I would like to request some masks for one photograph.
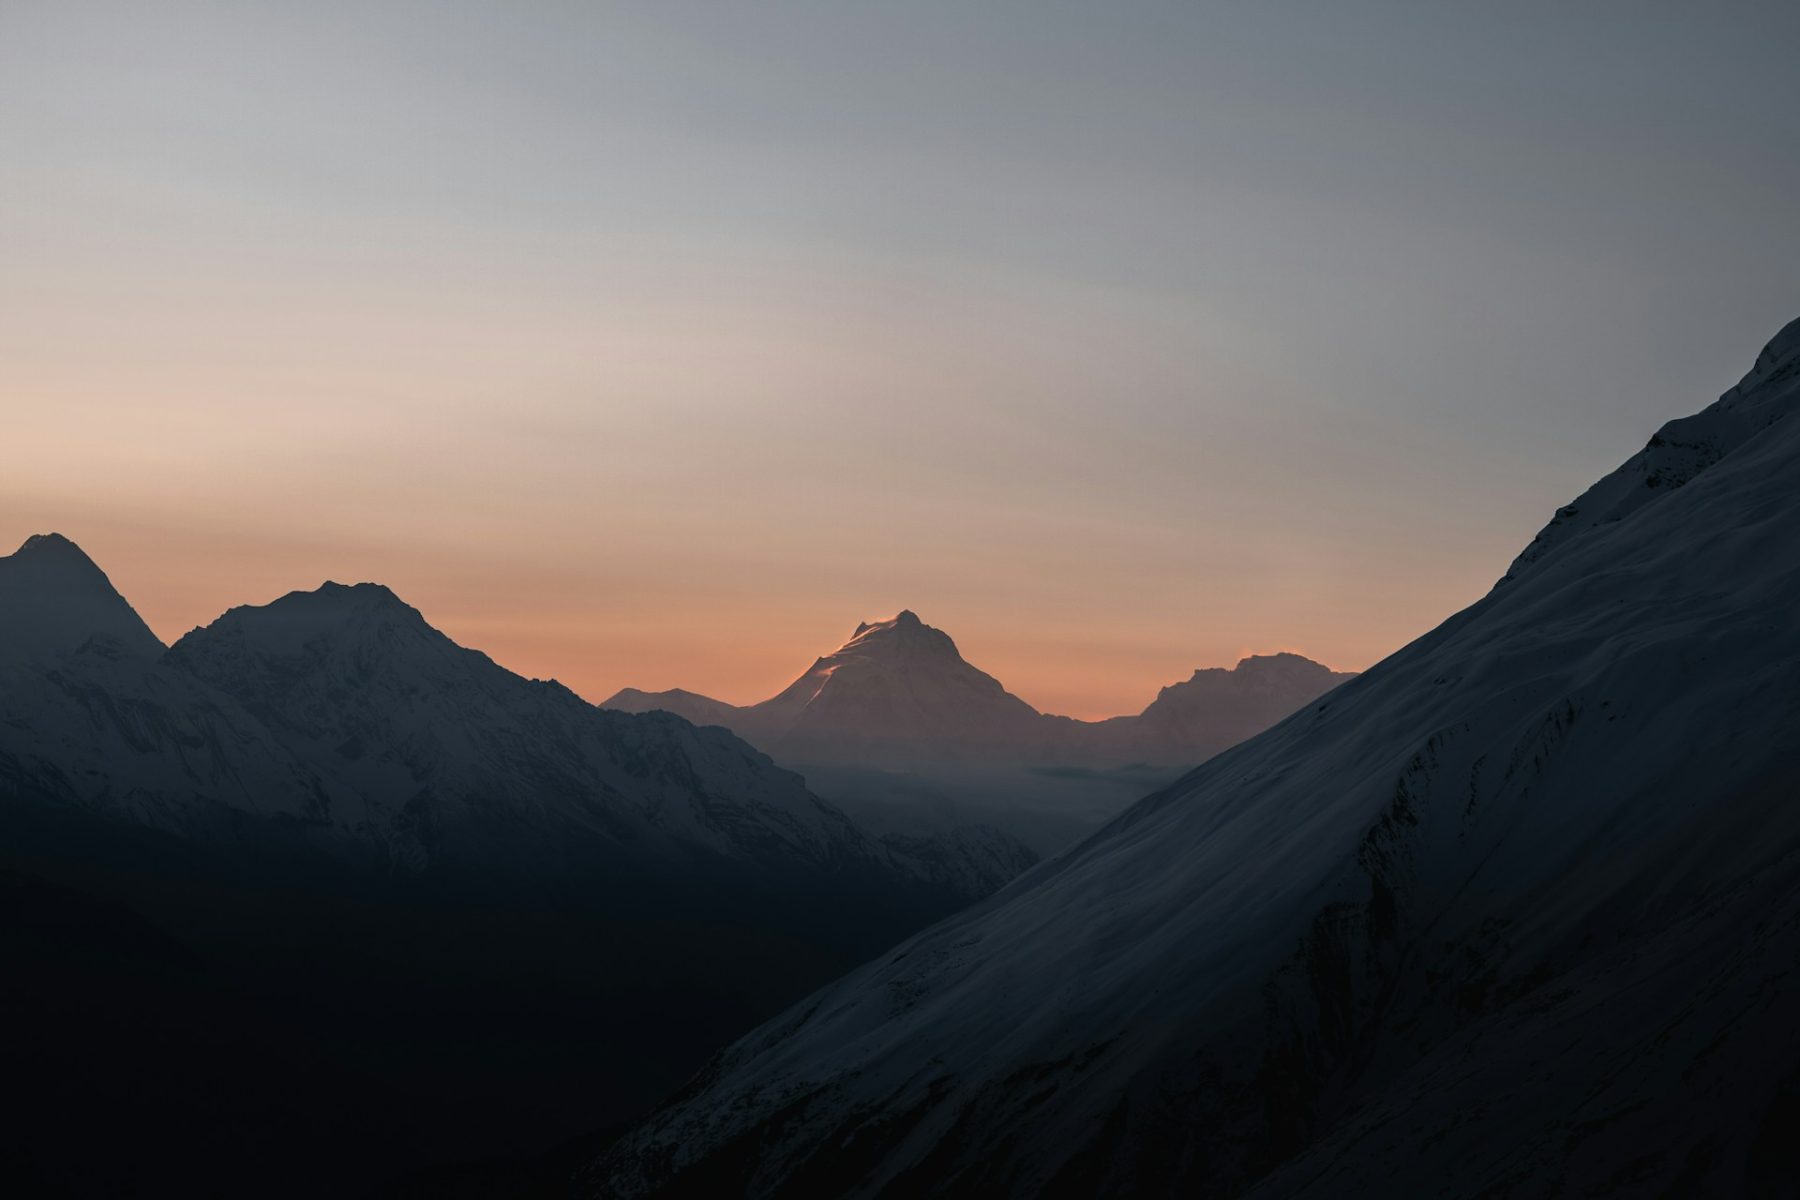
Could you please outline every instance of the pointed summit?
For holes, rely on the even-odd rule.
[[[13,555],[0,557],[0,661],[42,660],[82,649],[90,643],[111,653],[154,658],[165,648],[93,560],[71,540],[56,532],[30,536]]]
[[[747,728],[769,731],[764,740],[782,749],[829,760],[886,761],[895,753],[907,758],[926,746],[940,752],[947,747],[1002,744],[1039,737],[1041,716],[992,677],[965,661],[948,634],[923,623],[910,609],[887,620],[859,624],[853,637],[835,652],[824,657],[780,694],[748,710]]]
[[[63,535],[54,531],[47,533],[30,535],[15,553],[15,557],[50,555],[57,555],[75,557],[91,565],[92,561],[74,542]]]

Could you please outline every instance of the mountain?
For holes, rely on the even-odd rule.
[[[1190,761],[1200,761],[1267,728],[1305,704],[1354,677],[1354,673],[1336,672],[1299,654],[1285,653],[1245,657],[1233,668],[1197,668],[1190,679],[1161,689],[1156,699],[1135,718],[1098,723],[1093,741],[1122,760],[1137,758],[1164,762],[1184,752]]]
[[[0,999],[0,1055],[15,1091],[41,1101],[0,1133],[0,1175],[31,1192],[228,1194],[374,1194],[432,1164],[456,1172],[473,1162],[512,1181],[562,1169],[538,1158],[588,1129],[639,1114],[719,1047],[796,997],[1016,875],[1020,847],[971,831],[953,838],[870,832],[734,735],[671,715],[604,712],[555,683],[524,679],[454,642],[383,586],[332,584],[231,611],[165,650],[92,561],[68,540],[44,535],[0,563],[0,911],[0,946],[18,983]]]
[[[888,755],[987,753],[993,746],[1034,742],[1042,737],[1042,715],[961,657],[953,640],[906,610],[890,620],[859,625],[851,639],[831,655],[823,657],[782,692],[753,708],[755,725],[796,758],[816,760],[826,755],[861,762]]]
[[[682,689],[653,693],[627,688],[603,702],[603,707],[632,712],[668,711],[697,723],[725,726],[806,777],[810,787],[897,846],[921,838],[953,857],[1026,866],[1067,846],[1182,770],[1263,729],[1350,677],[1294,654],[1247,657],[1233,669],[1198,669],[1190,680],[1167,687],[1140,715],[1090,722],[1040,713],[962,657],[951,637],[905,610],[890,620],[858,625],[851,639],[770,700],[741,708]]]
[[[1800,1167],[1790,1135],[1800,1086],[1795,965],[1800,945],[1800,627],[1792,618],[1800,583],[1800,321],[1772,341],[1744,380],[1698,416],[1675,422],[1552,522],[1489,595],[1322,700],[1208,762],[999,895],[917,936],[740,1040],[660,1112],[615,1144],[584,1175],[591,1195],[897,1195],[1785,1195]]]
[[[115,653],[153,660],[163,652],[163,645],[116,590],[102,571],[72,542],[56,533],[30,536],[14,554],[0,558],[0,663],[47,659],[82,648],[91,638],[106,641]]]
[[[909,609],[888,620],[858,625],[852,637],[836,651],[819,659],[776,697],[740,708],[686,691],[647,693],[628,688],[605,701],[602,707],[638,711],[662,708],[696,720],[725,725],[786,762],[909,766],[921,759],[983,759],[1000,752],[1036,754],[1051,741],[1054,723],[963,658],[949,635],[925,624]]]
[[[98,567],[68,539],[43,534],[0,562],[0,612],[7,616],[0,665],[0,778],[12,796],[71,806],[186,835],[233,837],[244,819],[280,821],[289,834],[314,846],[420,871],[428,866],[519,873],[598,866],[633,875],[882,881],[974,898],[1001,885],[1007,854],[952,844],[884,845],[737,737],[662,714],[636,716],[598,709],[556,683],[522,679],[444,636],[385,587],[334,584],[229,612],[165,650]]]
[[[883,868],[847,817],[808,792],[802,782],[721,729],[698,729],[669,715],[633,717],[597,709],[557,683],[523,679],[430,627],[419,613],[378,584],[326,584],[315,592],[292,593],[262,607],[239,607],[175,643],[167,663],[235,698],[324,780],[335,826],[415,868],[434,861],[493,865],[497,850],[524,862],[539,854],[565,859],[574,845],[642,871],[648,863],[703,863],[709,872],[740,864],[778,872],[833,872],[858,861],[872,873]]]
[[[45,803],[187,834],[216,834],[243,818],[304,823],[319,818],[323,801],[316,778],[258,721],[227,695],[162,663],[165,648],[92,560],[65,537],[48,533],[31,537],[13,555],[0,558],[0,799],[13,803]]]
[[[1262,729],[1351,676],[1290,653],[1245,658],[1235,669],[1197,669],[1190,680],[1167,687],[1141,714],[1092,723],[1041,713],[962,657],[951,637],[905,610],[890,620],[859,624],[849,642],[821,658],[776,697],[743,708],[681,689],[656,693],[624,688],[601,706],[629,712],[670,711],[701,724],[723,724],[786,763],[907,769],[961,763],[989,768],[1001,763],[1112,766],[1137,760],[1189,765]]]
[[[601,704],[603,708],[634,713],[661,711],[674,713],[697,725],[716,725],[729,727],[733,718],[743,711],[737,706],[682,689],[674,689],[653,693],[625,687]]]

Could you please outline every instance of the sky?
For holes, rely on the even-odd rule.
[[[1800,5],[962,4],[136,3],[0,0],[0,542],[54,529],[79,541],[166,641],[232,607],[335,581],[383,581],[458,641],[599,700],[620,686],[683,687],[740,703],[768,697],[866,621],[909,607],[1038,708],[1090,718],[1137,710],[1191,670],[1285,648],[1345,669],[1365,668],[1482,594],[1555,509],[1640,446],[1659,423],[1710,403],[1800,305]]]

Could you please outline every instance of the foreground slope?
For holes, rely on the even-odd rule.
[[[1800,321],[1780,333],[1742,382],[1702,415],[1676,422],[1556,520],[1486,598],[1282,725],[1217,757],[1002,894],[921,934],[738,1042],[654,1118],[614,1145],[582,1178],[592,1194],[1239,1194],[1414,1194],[1771,1193],[1793,1177],[1785,1135],[1800,1092],[1795,966],[1800,944],[1800,630],[1791,617],[1800,582]]]

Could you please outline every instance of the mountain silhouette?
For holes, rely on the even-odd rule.
[[[165,649],[90,559],[65,538],[38,536],[0,562],[0,940],[13,973],[4,1056],[14,1090],[46,1099],[0,1134],[0,1171],[105,1195],[136,1190],[145,1177],[192,1194],[232,1194],[274,1156],[293,1161],[258,1194],[319,1194],[439,1163],[536,1155],[592,1126],[639,1112],[733,1035],[906,933],[989,893],[1030,864],[1031,854],[998,833],[903,837],[865,829],[731,732],[669,715],[602,711],[555,682],[525,679],[451,640],[384,586],[332,584],[231,611]],[[107,1156],[83,1148],[96,1133],[114,1143]]]
[[[31,536],[14,554],[0,558],[0,662],[43,659],[79,649],[91,639],[102,639],[114,652],[153,660],[165,648],[92,560],[75,544],[58,533]]]
[[[635,712],[670,710],[695,722],[725,725],[784,762],[907,768],[923,764],[1074,763],[1102,766],[1142,759],[1190,765],[1262,729],[1351,676],[1289,653],[1246,658],[1235,669],[1196,670],[1191,680],[1165,688],[1140,715],[1089,722],[1041,713],[962,657],[952,638],[906,610],[888,620],[859,624],[850,640],[816,662],[782,692],[760,703],[739,707],[688,691],[647,692],[626,688],[603,702],[603,707]]]
[[[1294,654],[1251,656],[1232,669],[1196,670],[1191,679],[1168,687],[1139,715],[1092,722],[1041,713],[962,657],[952,638],[906,610],[887,620],[860,623],[844,646],[822,657],[777,696],[742,708],[688,691],[648,692],[625,688],[602,705],[628,712],[669,711],[697,723],[723,725],[806,777],[808,785],[884,836],[940,840],[964,855],[1000,836],[1016,844],[1008,857],[1020,869],[1090,832],[1144,793],[1169,782],[1184,770],[1286,716],[1350,677]]]
[[[1557,515],[1485,598],[1274,728],[1219,755],[990,901],[917,935],[726,1050],[681,1096],[599,1158],[586,1177],[591,1194],[1089,1195],[1246,1194],[1262,1197],[1368,1195],[1786,1194],[1793,1185],[1790,1128],[1800,1063],[1790,979],[1800,944],[1800,630],[1791,617],[1800,586],[1800,321],[1772,341],[1745,378],[1702,414],[1667,424],[1645,449]]]

